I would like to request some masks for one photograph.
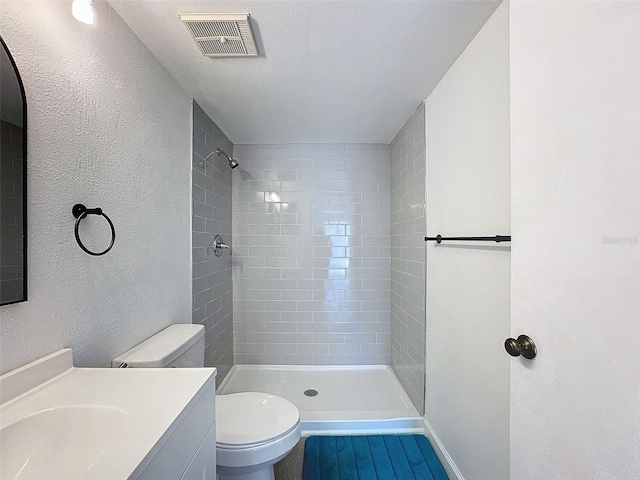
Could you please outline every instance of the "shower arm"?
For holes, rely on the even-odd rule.
[[[231,158],[223,151],[219,148],[218,147],[214,153],[219,156],[222,155],[231,163],[232,162],[232,158]]]
[[[223,151],[218,147],[217,146],[216,150],[211,152],[206,156],[204,160],[199,163],[199,166],[204,167],[205,165],[206,160],[213,155],[220,156],[220,155],[224,156],[227,160],[228,164],[231,169],[233,169],[239,166],[239,163]]]
[[[223,155],[227,160],[228,164],[231,169],[233,169],[239,166],[239,163],[223,151],[218,147],[212,154],[214,153],[218,156]]]

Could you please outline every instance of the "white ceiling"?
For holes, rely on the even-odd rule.
[[[203,108],[234,143],[390,143],[420,102],[427,96],[501,2],[494,0],[343,1],[198,0],[109,0],[110,4],[178,82]],[[215,13],[220,12],[249,12],[260,52],[257,58],[209,58],[202,55],[179,17],[178,13]]]

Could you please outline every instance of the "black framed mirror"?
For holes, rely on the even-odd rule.
[[[1,48],[0,55],[0,306],[27,300],[26,187],[27,132],[27,114],[25,90],[16,65],[3,39],[0,37]]]

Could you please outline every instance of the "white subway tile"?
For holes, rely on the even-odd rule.
[[[281,321],[298,325],[302,323],[308,322],[312,322],[312,312],[302,312],[296,311],[294,312],[281,312],[280,315]]]
[[[234,208],[234,247],[245,257],[234,258],[234,274],[238,288],[246,289],[236,295],[236,323],[249,324],[260,314],[278,314],[276,324],[260,319],[257,332],[280,334],[281,349],[271,343],[272,337],[262,337],[266,351],[238,351],[237,361],[275,361],[285,363],[339,364],[347,360],[357,364],[358,346],[333,354],[329,350],[331,345],[344,345],[344,333],[364,333],[363,325],[386,324],[387,328],[380,327],[365,338],[375,343],[377,334],[389,334],[390,287],[389,274],[381,274],[379,270],[390,269],[390,151],[387,145],[332,145],[240,146],[233,152],[245,169],[243,176],[234,176],[233,202],[243,207]],[[362,312],[364,304],[366,309],[376,306],[387,312]],[[255,338],[238,337],[235,342],[259,341]],[[364,280],[371,283],[369,290],[362,290]]]
[[[330,329],[330,323],[324,323],[310,322],[308,323],[301,323],[297,324],[297,332],[320,333],[329,333]]]
[[[279,355],[296,354],[297,352],[297,344],[269,343],[265,343],[265,354],[275,354]]]

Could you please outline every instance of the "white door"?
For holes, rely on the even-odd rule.
[[[510,14],[512,203],[512,337],[525,332],[537,343],[538,355],[534,360],[513,359],[511,363],[511,480],[598,479],[636,480],[640,478],[640,2],[546,2],[512,1]]]

